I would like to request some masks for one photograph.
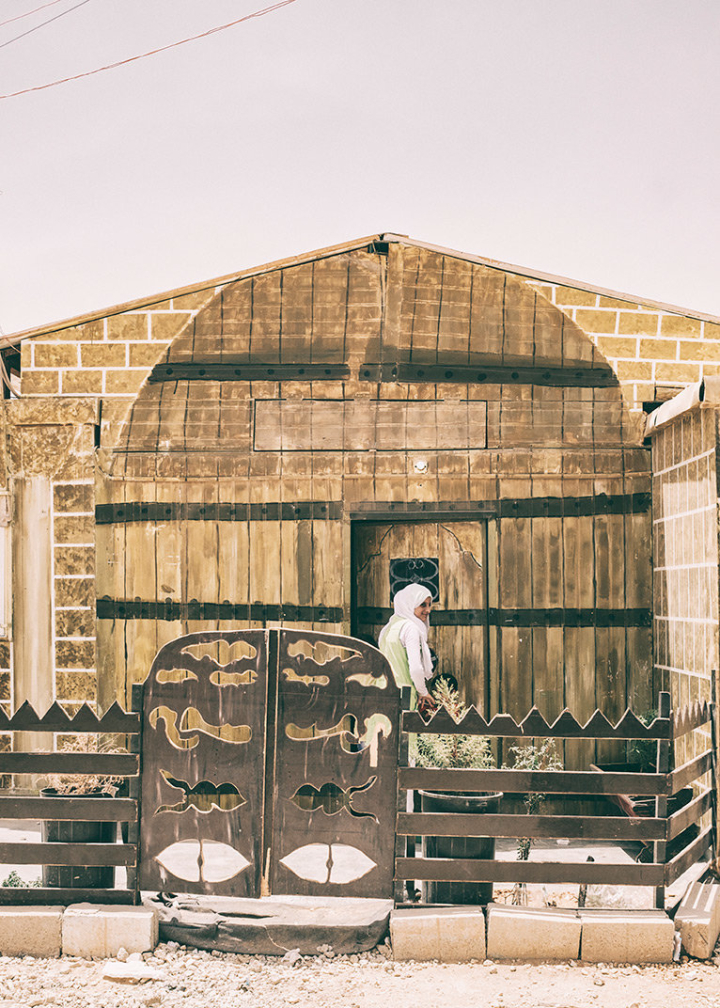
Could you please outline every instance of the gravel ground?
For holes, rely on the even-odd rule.
[[[151,1008],[178,1005],[188,1008],[283,1008],[296,1005],[322,1008],[438,1008],[588,1008],[651,1008],[720,1006],[720,971],[717,964],[692,962],[662,966],[585,966],[581,963],[545,964],[474,963],[456,964],[393,962],[388,946],[359,955],[335,956],[331,951],[307,958],[292,952],[282,958],[205,952],[168,943],[159,945],[155,953],[112,960],[95,961],[72,958],[46,959],[0,957],[0,1008],[32,1008],[57,1005],[66,1008]],[[103,977],[109,971],[129,973],[138,970],[152,973],[154,978],[136,982]]]

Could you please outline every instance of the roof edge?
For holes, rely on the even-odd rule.
[[[605,288],[566,277],[483,257],[422,241],[392,232],[379,232],[347,242],[322,248],[188,285],[182,286],[29,329],[9,334],[0,340],[0,346],[15,345],[23,340],[73,327],[103,318],[151,306],[173,298],[201,292],[294,265],[299,265],[322,258],[327,258],[356,250],[377,241],[405,244],[529,279],[573,288],[669,312],[689,318],[720,324],[720,316],[691,310],[675,305]]]

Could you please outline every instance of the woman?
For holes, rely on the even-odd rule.
[[[421,714],[428,713],[436,709],[436,705],[427,688],[427,681],[433,676],[433,667],[430,649],[428,645],[428,630],[432,599],[427,588],[417,583],[411,583],[396,593],[393,602],[394,614],[380,632],[379,647],[390,663],[397,686],[401,688],[407,686],[411,687],[411,709],[417,708]]]

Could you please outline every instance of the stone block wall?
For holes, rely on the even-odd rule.
[[[718,579],[717,410],[699,406],[656,431],[652,437],[654,556],[654,625],[656,669],[665,689],[670,689],[675,709],[697,700],[711,700],[713,693],[713,677],[717,675],[719,659],[718,648],[719,609]],[[703,750],[707,741],[699,730],[679,740],[676,758],[680,764]]]

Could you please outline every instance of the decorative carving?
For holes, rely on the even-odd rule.
[[[353,794],[365,792],[377,782],[377,776],[373,776],[363,785],[348,788],[344,790],[338,785],[332,782],[327,782],[318,789],[310,784],[301,785],[290,800],[294,802],[298,808],[311,811],[321,808],[326,815],[334,815],[345,809],[353,816],[360,818],[368,817],[377,821],[377,817],[372,812],[361,812],[352,807]]]

